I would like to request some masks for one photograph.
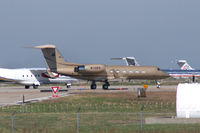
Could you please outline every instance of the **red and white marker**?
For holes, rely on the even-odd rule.
[[[51,86],[53,93],[52,97],[58,97],[58,95],[56,93],[58,92],[59,88],[58,86],[53,86],[52,88]]]

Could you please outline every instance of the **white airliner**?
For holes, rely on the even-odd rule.
[[[54,76],[54,78],[51,77],[46,68],[32,68],[14,69],[10,69],[0,68],[0,81],[5,82],[10,82],[25,85],[26,90],[27,89],[31,87],[29,86],[33,86],[34,90],[35,89],[42,84],[52,84],[63,83],[67,85],[67,88],[70,87],[72,82],[76,82],[78,80],[67,76],[63,76],[58,74],[52,73]]]

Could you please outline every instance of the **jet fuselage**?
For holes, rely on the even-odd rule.
[[[79,79],[89,80],[93,81],[93,80],[97,81],[101,81],[117,79],[137,79],[154,80],[163,79],[168,77],[170,76],[166,73],[162,71],[157,67],[151,66],[117,66],[119,65],[113,66],[106,66],[101,64],[93,64],[89,65],[85,64],[86,65],[72,66],[68,66],[64,68],[66,69],[57,69],[57,72],[63,74],[63,75],[67,75],[76,78],[81,78]],[[95,67],[91,67],[94,66],[95,65]],[[78,66],[79,68],[79,69],[77,68]]]
[[[45,59],[47,64],[50,71],[79,79],[82,79],[92,81],[91,89],[96,89],[96,81],[102,81],[106,83],[103,85],[103,89],[108,89],[109,84],[108,80],[119,79],[141,79],[152,80],[163,79],[168,77],[170,76],[166,73],[162,71],[157,67],[149,66],[122,66],[116,65],[116,66],[100,64],[82,64],[72,63],[64,60],[64,59],[56,48],[56,46],[54,45],[44,45],[40,46],[37,46],[33,48],[38,48],[42,50]]]

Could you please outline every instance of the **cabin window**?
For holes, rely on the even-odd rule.
[[[126,73],[126,70],[121,71],[124,73]]]
[[[40,75],[37,76],[40,77]]]
[[[144,73],[142,74],[146,73],[144,70],[140,73]]]
[[[27,76],[28,78],[28,75]]]
[[[32,75],[31,76],[32,78]]]
[[[131,70],[129,70],[129,73],[133,73],[133,71]]]
[[[136,69],[135,73],[139,73],[138,69],[137,71]]]
[[[120,73],[120,71],[118,70],[116,70],[116,73]]]
[[[24,75],[21,76],[24,77]]]
[[[113,70],[110,70],[110,73],[113,73]]]

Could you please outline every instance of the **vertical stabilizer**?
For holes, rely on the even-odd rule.
[[[125,60],[128,67],[129,66],[139,66],[139,65],[135,58],[133,57],[124,57],[123,60]]]
[[[48,66],[48,69],[49,67],[50,71],[55,72],[57,72],[58,67],[59,68],[63,68],[69,65],[75,65],[74,63],[70,63],[64,60],[64,59],[56,48],[56,46],[54,45],[44,45],[40,46],[37,46],[33,48],[41,49],[44,57]]]
[[[188,64],[186,60],[178,60],[177,63],[181,70],[194,70],[194,68],[193,68]]]

